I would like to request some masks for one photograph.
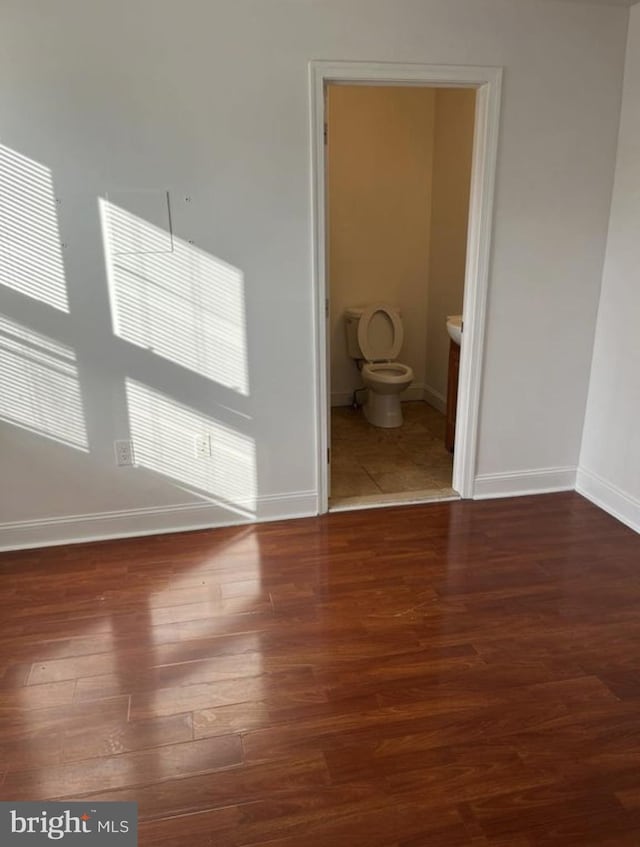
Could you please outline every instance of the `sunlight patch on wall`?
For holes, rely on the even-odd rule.
[[[0,144],[0,284],[65,312],[69,312],[56,205],[51,174],[48,168]]]
[[[173,242],[168,191],[132,189],[130,190],[110,191],[107,197],[108,213],[106,220],[108,227],[109,248],[113,257],[118,256],[145,253],[169,253],[173,251]],[[124,208],[128,209],[127,213],[121,212]]]
[[[88,446],[75,353],[71,348],[12,321],[0,315],[0,419],[80,449],[87,450]]]
[[[120,337],[244,395],[249,393],[243,275],[241,271],[106,200],[100,199],[100,204],[114,331]]]
[[[238,513],[249,516],[255,512],[256,498],[256,468],[255,445],[253,439],[235,431],[191,408],[183,405],[143,384],[127,378],[126,389],[131,435],[134,445],[136,464],[150,469],[181,483],[189,490],[209,497]],[[211,455],[204,458],[197,458],[195,448],[196,439],[207,435],[210,439]]]

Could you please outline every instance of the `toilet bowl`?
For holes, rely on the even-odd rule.
[[[364,308],[347,310],[347,338],[349,354],[359,362],[363,382],[368,391],[363,409],[365,417],[372,425],[384,428],[400,427],[403,421],[400,399],[400,395],[415,379],[411,367],[396,361],[403,343],[403,329],[399,310],[382,302]]]
[[[369,390],[364,409],[365,416],[369,422],[376,426],[387,428],[398,427],[402,425],[403,420],[399,394],[409,387],[414,377],[412,369],[403,363],[383,363],[365,364],[362,369],[362,377],[364,384]]]

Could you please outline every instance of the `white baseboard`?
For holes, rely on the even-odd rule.
[[[582,495],[599,507],[638,533],[640,533],[640,499],[633,496],[593,472],[580,467],[577,472],[576,490]]]
[[[576,479],[576,467],[557,467],[505,473],[479,475],[475,477],[473,499],[482,499],[519,496],[569,490],[574,490]]]
[[[426,385],[424,387],[422,400],[427,403],[442,413],[442,414],[446,414],[446,397],[442,394],[430,386]]]
[[[240,507],[236,509],[208,502],[69,516],[21,521],[0,524],[0,551],[26,549],[77,543],[206,529],[283,519],[313,516],[318,514],[318,497],[315,491],[302,491],[279,495],[262,496],[258,499],[255,511]]]
[[[421,401],[424,399],[425,389],[424,385],[418,384],[416,385],[411,385],[407,390],[402,393],[400,398],[402,402],[410,402]],[[336,392],[331,394],[331,407],[351,406],[353,401],[353,391],[349,392]],[[365,394],[359,394],[359,400],[364,399]],[[358,391],[363,390],[365,389],[358,389]]]
[[[317,491],[308,490],[275,495],[264,495],[258,498],[256,521],[261,522],[315,516],[319,515],[319,500]]]
[[[424,396],[424,384],[413,384],[402,393],[400,398],[402,402],[411,402],[422,401]]]
[[[331,394],[331,407],[336,407],[351,406],[353,399],[353,392],[336,392]],[[364,395],[360,395],[361,398]]]

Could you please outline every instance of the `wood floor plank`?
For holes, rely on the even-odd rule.
[[[60,756],[61,761],[69,762],[102,757],[188,742],[193,739],[192,715],[188,713],[146,720],[136,720],[116,721],[98,726],[82,726],[69,728],[65,731]]]
[[[168,688],[160,688],[150,691],[137,692],[132,695],[130,715],[132,719],[169,715],[214,707],[251,702],[264,702],[268,704],[322,702],[327,699],[324,688],[315,681],[312,671],[294,671],[206,683],[179,685]],[[79,691],[79,700],[86,696],[92,700],[96,692],[92,690],[87,693],[83,686]],[[93,678],[81,682],[90,683]]]
[[[215,778],[208,774],[185,777],[133,788],[124,788],[95,792],[90,795],[91,799],[107,801],[137,801],[141,819],[155,819],[260,802],[271,804],[275,807],[284,802],[294,802],[296,798],[314,793],[329,785],[329,776],[325,760],[321,752],[308,755],[276,757],[265,763],[251,763],[216,772]]]
[[[71,703],[74,697],[76,685],[76,679],[66,681],[54,682],[38,685],[0,689],[0,713],[8,711],[20,712],[39,709],[54,706],[63,706]]]
[[[17,738],[27,741],[32,733],[41,730],[48,730],[52,732],[64,732],[65,728],[98,727],[113,721],[128,721],[130,702],[129,694],[116,697],[91,701],[25,711],[19,709],[6,712],[0,716],[0,736],[3,740]]]
[[[155,651],[133,652],[129,654],[116,656],[112,653],[74,657],[46,662],[34,663],[27,684],[31,685],[56,680],[73,679],[84,680],[76,689],[76,699],[89,699],[93,690],[99,691],[101,696],[116,696],[124,691],[131,692],[170,687],[178,681],[183,685],[259,676],[271,667],[265,669],[262,654],[257,651],[249,653],[225,655],[207,659],[184,659],[180,653],[174,654],[175,661],[156,665],[158,658]]]
[[[179,775],[206,773],[241,764],[242,760],[242,748],[240,736],[230,735],[159,747],[139,752],[96,758],[34,770],[14,770],[9,772],[3,786],[4,799],[13,800],[28,797],[34,800],[84,794],[124,787],[144,786],[148,783],[172,779]]]
[[[511,847],[640,844],[640,538],[573,492],[493,501],[461,502],[334,514],[311,519],[0,554],[0,799],[134,800],[139,803],[141,847],[336,847]]]
[[[0,762],[11,762],[13,767],[17,769],[27,769],[47,766],[59,763],[62,759],[64,737],[59,733],[54,732],[47,726],[46,728],[32,729],[24,733],[13,733],[0,742]]]
[[[220,843],[233,844],[234,838],[233,833],[237,828],[239,817],[238,807],[229,806],[223,808],[193,813],[187,816],[169,817],[158,820],[142,821],[139,825],[138,835],[140,844],[148,844],[157,847],[184,847],[186,838],[191,843],[200,847],[212,847]]]
[[[249,826],[240,826],[235,838],[239,847],[251,847],[255,845],[268,843],[271,847],[293,847],[302,843],[311,847],[327,847],[334,844],[343,847],[359,843],[380,847],[386,847],[401,838],[420,836],[422,843],[442,847],[463,847],[470,842],[459,815],[454,809],[444,806],[437,810],[426,810],[419,801],[398,803],[387,800],[383,802],[377,801],[348,804],[346,808],[336,807],[329,811],[324,809],[313,815],[298,815],[272,821],[271,825]]]

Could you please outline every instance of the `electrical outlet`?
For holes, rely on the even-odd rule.
[[[210,458],[211,456],[211,442],[210,435],[206,434],[205,435],[195,436],[194,443],[195,457],[199,459]]]
[[[116,462],[117,466],[134,466],[135,464],[133,442],[130,440],[115,440],[114,443]]]

